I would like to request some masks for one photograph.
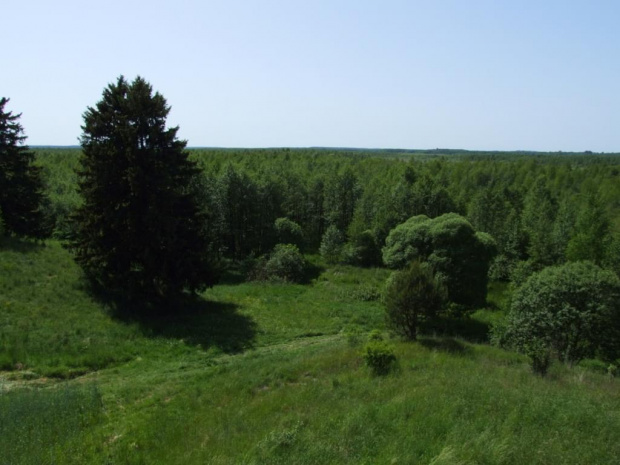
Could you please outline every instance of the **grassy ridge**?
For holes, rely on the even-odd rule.
[[[383,327],[382,309],[376,298],[388,272],[339,266],[327,268],[314,256],[315,271],[306,285],[242,283],[232,275],[170,318],[120,318],[88,295],[70,255],[55,241],[43,246],[8,241],[0,247],[0,353],[4,371],[0,373],[0,446],[5,464],[240,463],[352,463],[516,464],[577,463],[614,464],[620,454],[620,393],[617,380],[577,367],[554,366],[548,379],[533,377],[523,356],[453,338],[428,337],[415,344],[393,341],[399,361],[398,371],[386,377],[373,377],[360,359],[361,345],[368,330]],[[478,340],[485,322],[502,317],[494,306],[477,312],[472,327]],[[501,308],[502,288],[494,286],[491,300]]]

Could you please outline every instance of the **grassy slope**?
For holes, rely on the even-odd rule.
[[[370,300],[387,274],[385,270],[359,270],[346,267],[329,268],[307,285],[222,284],[206,292],[202,301],[193,304],[193,315],[139,322],[116,320],[84,291],[78,271],[67,252],[53,242],[42,248],[11,241],[0,250],[0,355],[5,370],[0,378],[0,446],[6,463],[409,463],[459,464],[464,463],[616,463],[620,453],[620,397],[617,379],[556,365],[548,379],[533,377],[522,357],[484,345],[449,339],[428,338],[413,344],[394,342],[399,360],[399,371],[385,378],[373,378],[362,364],[355,341],[341,333],[354,324],[364,331],[383,325],[379,302]],[[493,320],[495,312],[481,311],[480,319]],[[87,373],[67,382],[45,377],[69,377]]]

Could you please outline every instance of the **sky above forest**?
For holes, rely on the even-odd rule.
[[[103,2],[22,0],[2,4],[3,69],[0,73],[0,95],[11,99],[6,109],[22,115],[21,121],[30,145],[78,145],[84,111],[100,99],[104,87],[121,75],[132,81],[139,74],[162,93],[172,108],[167,123],[180,126],[179,135],[191,146],[228,147],[297,147],[318,146],[384,148],[459,148],[475,150],[620,151],[620,3],[616,0],[399,1],[329,0],[107,1]]]

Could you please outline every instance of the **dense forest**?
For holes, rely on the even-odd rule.
[[[277,219],[286,218],[300,227],[303,235],[300,245],[304,251],[318,251],[325,233],[331,225],[339,230],[343,239],[341,261],[368,266],[380,265],[381,250],[390,231],[410,217],[421,214],[434,218],[449,212],[455,212],[467,218],[477,231],[487,232],[496,240],[498,251],[491,268],[491,278],[505,280],[522,279],[533,271],[568,261],[587,260],[618,271],[620,266],[620,155],[538,153],[534,154],[504,153],[369,151],[318,149],[191,149],[191,157],[201,166],[202,174],[190,188],[198,191],[207,219],[207,225],[220,257],[240,259],[267,253],[280,241],[275,224]],[[49,202],[46,208],[55,225],[54,237],[67,240],[72,234],[70,216],[80,202],[76,187],[76,173],[80,150],[37,148],[35,152],[46,182]]]

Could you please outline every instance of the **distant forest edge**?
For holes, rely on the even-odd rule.
[[[580,157],[613,158],[620,157],[620,152],[593,152],[588,150],[581,152],[549,151],[515,150],[506,151],[492,150],[488,151],[482,150],[452,149],[445,148],[425,149],[379,148],[333,147],[314,146],[306,147],[274,147],[252,148],[205,146],[188,146],[188,150],[193,151],[198,150],[221,151],[277,151],[290,150],[298,152],[310,152],[319,151],[324,152],[349,153],[363,156],[397,158],[414,156],[431,157],[442,157],[483,158],[492,157],[497,158],[528,157],[541,157],[552,159],[559,157]],[[80,145],[30,145],[33,150],[80,150]]]

